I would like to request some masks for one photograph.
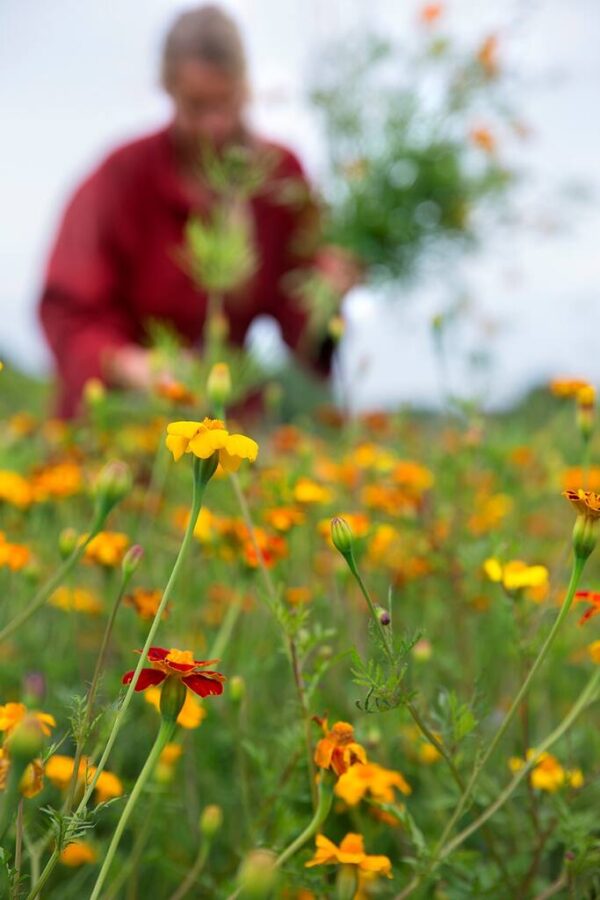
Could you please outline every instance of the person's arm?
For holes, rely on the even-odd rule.
[[[136,346],[136,327],[123,296],[123,279],[126,263],[118,238],[120,210],[119,186],[113,172],[105,165],[95,173],[79,188],[65,211],[48,264],[39,310],[42,325],[53,354],[61,383],[61,413],[71,416],[76,412],[82,389],[89,378],[108,380],[121,352],[135,356],[146,352]],[[115,373],[113,380],[119,380]]]

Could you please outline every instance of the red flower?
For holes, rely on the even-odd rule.
[[[210,695],[220,695],[223,690],[223,684],[226,679],[221,673],[210,670],[199,671],[205,667],[218,662],[218,660],[200,661],[194,659],[191,651],[182,651],[174,648],[168,649],[157,647],[151,647],[148,652],[147,658],[153,668],[143,668],[140,672],[135,688],[136,692],[142,691],[151,686],[156,686],[160,684],[168,677],[177,677],[193,692],[202,697]],[[127,685],[132,681],[134,674],[134,670],[128,672],[123,676],[122,683]]]
[[[600,592],[586,591],[577,591],[575,597],[576,601],[584,601],[591,604],[581,617],[578,624],[583,625],[591,618],[596,615],[600,614]]]

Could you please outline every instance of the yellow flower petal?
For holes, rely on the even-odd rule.
[[[216,451],[225,447],[229,435],[226,430],[216,429],[212,430],[201,430],[189,441],[189,450],[197,457],[201,459],[208,459]]]

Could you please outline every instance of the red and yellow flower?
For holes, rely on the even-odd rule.
[[[211,660],[205,661],[195,660],[191,651],[184,651],[174,648],[168,649],[157,647],[151,647],[148,652],[147,658],[152,668],[142,668],[134,688],[137,693],[149,687],[161,684],[168,677],[178,678],[186,687],[199,696],[220,695],[223,690],[223,684],[226,679],[221,673],[204,668],[219,661]],[[122,680],[123,684],[128,684],[132,681],[134,674],[134,669],[124,675]]]
[[[329,729],[327,719],[320,719],[315,719],[321,726],[325,736],[318,741],[315,751],[314,760],[317,766],[324,769],[331,769],[338,777],[344,774],[352,764],[359,762],[367,763],[367,755],[365,750],[354,738],[354,730],[351,724],[341,721],[337,722]]]

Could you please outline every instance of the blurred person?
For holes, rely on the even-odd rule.
[[[67,418],[77,413],[83,388],[88,379],[97,378],[114,387],[149,391],[156,380],[147,344],[150,320],[171,325],[186,346],[201,350],[208,305],[208,294],[196,285],[181,263],[185,227],[191,214],[207,220],[218,199],[199,163],[202,149],[208,145],[217,157],[233,146],[242,146],[253,152],[269,151],[274,161],[259,191],[246,200],[246,213],[251,219],[256,269],[241,288],[225,296],[223,310],[228,322],[230,342],[241,346],[251,322],[259,315],[271,315],[278,321],[285,343],[317,371],[328,372],[331,348],[326,341],[307,341],[307,312],[291,287],[290,273],[303,268],[319,272],[338,299],[358,280],[356,266],[340,249],[318,245],[318,215],[301,164],[289,149],[268,143],[250,132],[244,119],[249,97],[245,52],[237,25],[218,7],[207,4],[179,15],[165,38],[162,62],[162,83],[172,102],[172,118],[167,127],[115,149],[79,187],[66,208],[47,266],[40,304],[40,319],[55,360],[59,384],[58,413]],[[291,180],[304,187],[293,203],[282,201]],[[312,230],[312,251],[302,250],[299,236]]]

